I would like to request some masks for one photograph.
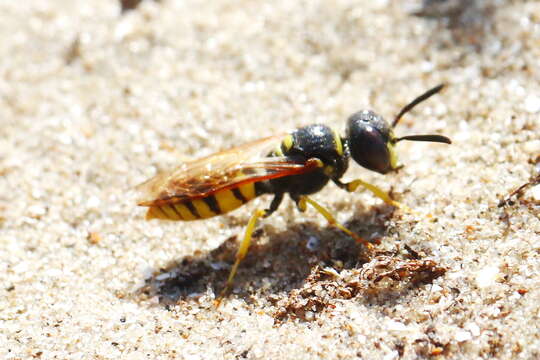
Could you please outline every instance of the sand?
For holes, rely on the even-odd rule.
[[[539,172],[540,138],[540,3],[536,1],[480,1],[453,16],[411,15],[423,5],[418,1],[172,1],[145,1],[123,14],[117,1],[24,1],[6,1],[0,4],[0,353],[2,359],[362,359],[473,358],[524,359],[540,358],[539,306],[540,290],[540,187],[531,185],[502,208],[499,201]],[[453,139],[453,145],[407,142],[397,144],[403,170],[382,176],[351,164],[345,180],[359,178],[376,184],[416,211],[412,214],[385,204],[368,192],[347,193],[330,184],[314,197],[334,212],[339,221],[376,245],[371,253],[311,211],[301,214],[287,198],[278,211],[259,225],[251,251],[242,264],[232,290],[217,309],[212,303],[223,286],[247,221],[255,209],[267,207],[272,197],[263,197],[226,216],[195,222],[144,221],[144,209],[136,206],[132,189],[156,172],[246,142],[313,123],[324,123],[343,131],[347,117],[359,109],[371,109],[389,119],[415,97],[443,82],[446,90],[413,109],[396,128],[397,134],[441,133]]]

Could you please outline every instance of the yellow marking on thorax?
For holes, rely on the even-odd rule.
[[[215,216],[220,214],[218,214],[214,213],[206,203],[201,199],[196,199],[191,202],[197,211],[201,219],[208,218]]]
[[[239,191],[241,192],[245,199],[249,201],[250,200],[256,197],[255,188],[254,183],[247,183],[249,184],[245,184],[238,187]]]
[[[332,129],[334,136],[335,148],[338,155],[341,156],[343,155],[343,146],[340,135],[339,134],[335,129]]]
[[[288,135],[283,139],[282,144],[285,150],[285,152],[289,151],[293,146],[294,141],[292,135]]]
[[[243,205],[245,203],[234,196],[233,192],[230,190],[223,190],[225,191],[220,191],[214,194],[216,200],[222,213],[226,213],[231,211]]]
[[[198,219],[198,218],[194,216],[188,208],[183,203],[179,203],[174,205],[176,209],[180,214],[183,219],[187,221],[194,220]]]

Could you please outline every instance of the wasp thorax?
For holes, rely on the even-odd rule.
[[[384,174],[396,169],[396,160],[391,139],[393,138],[392,131],[387,122],[379,115],[371,111],[365,110],[353,114],[348,119],[346,136],[351,156],[358,164],[368,169]]]

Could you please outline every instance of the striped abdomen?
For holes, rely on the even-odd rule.
[[[187,221],[200,219],[204,219],[223,214],[233,210],[243,205],[257,196],[254,183],[248,183],[233,189],[222,190],[211,194],[206,197],[178,203],[175,204],[171,203],[158,206],[150,206],[146,215],[146,219],[180,220]]]

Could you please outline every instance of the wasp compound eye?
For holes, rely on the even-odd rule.
[[[347,137],[350,153],[353,159],[360,165],[370,170],[385,174],[393,170],[391,148],[392,144],[390,144],[391,131],[388,125],[382,117],[371,111],[360,111],[350,116],[347,125]]]

